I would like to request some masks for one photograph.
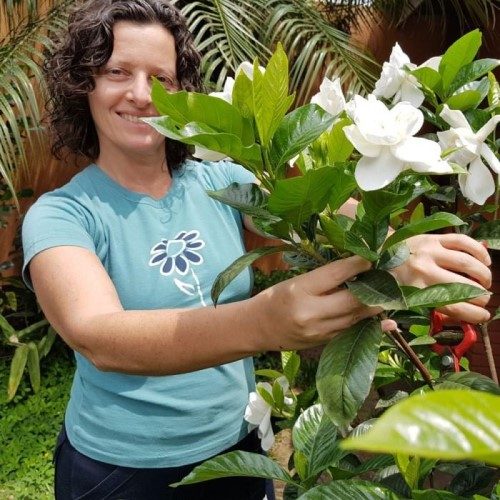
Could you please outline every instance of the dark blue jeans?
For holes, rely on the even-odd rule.
[[[54,456],[55,468],[55,494],[56,500],[199,500],[262,500],[267,493],[268,500],[275,500],[271,482],[259,478],[245,477],[223,478],[170,489],[169,484],[179,481],[189,473],[198,463],[173,468],[141,469],[112,465],[92,459],[78,452],[70,443],[63,428],[58,438]],[[260,441],[254,432],[226,451],[240,450],[261,453]]]

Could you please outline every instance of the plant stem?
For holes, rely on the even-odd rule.
[[[400,347],[406,354],[414,365],[418,370],[429,387],[430,389],[434,389],[432,378],[428,370],[423,364],[416,353],[413,350],[409,344],[408,344],[399,330],[393,330],[389,332]]]
[[[480,330],[486,353],[491,376],[494,382],[498,385],[499,382],[497,373],[495,363],[488,331],[488,327],[487,323],[480,325]]]

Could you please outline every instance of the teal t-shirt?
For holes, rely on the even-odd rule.
[[[42,196],[27,213],[23,224],[24,276],[29,284],[28,264],[36,254],[51,247],[67,245],[86,248],[97,255],[114,283],[124,309],[134,310],[211,307],[210,290],[216,276],[244,252],[241,214],[234,209],[210,198],[205,191],[221,189],[234,182],[244,183],[253,182],[255,177],[239,166],[226,161],[217,163],[186,161],[180,169],[173,172],[172,186],[164,198],[158,200],[123,188],[95,165],[90,165],[63,187]],[[94,459],[113,464],[134,467],[173,467],[203,460],[233,445],[247,433],[243,417],[249,394],[254,388],[253,360],[247,359],[189,373],[169,376],[142,376],[100,371],[81,354],[76,353],[76,370],[65,420],[69,440],[78,451]],[[249,297],[252,283],[251,271],[246,271],[234,280],[221,295],[220,303],[236,301]]]

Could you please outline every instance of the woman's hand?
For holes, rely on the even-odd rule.
[[[267,350],[302,349],[326,343],[337,333],[351,326],[365,318],[371,317],[381,312],[380,308],[364,306],[345,288],[338,288],[347,280],[371,268],[371,263],[358,256],[354,256],[331,263],[309,272],[277,284],[253,298],[259,302],[263,326],[263,335]],[[382,321],[382,329],[387,330],[393,329],[397,326],[392,320]]]
[[[491,259],[485,247],[479,242],[465,235],[459,234],[438,234],[434,235],[421,235],[413,237],[407,240],[411,255],[405,263],[392,271],[400,284],[424,287],[440,283],[465,283],[486,289],[491,288],[492,278],[490,269]],[[450,305],[439,309],[453,321],[464,321],[472,323],[479,323],[487,321],[491,315],[485,308],[490,296],[486,294],[470,301]]]

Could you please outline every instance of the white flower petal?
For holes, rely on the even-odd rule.
[[[495,153],[491,150],[489,146],[485,144],[482,144],[480,151],[481,156],[485,159],[491,169],[498,174],[500,174],[500,162]]]
[[[402,102],[397,104],[390,110],[390,114],[394,121],[396,126],[400,132],[400,138],[412,136],[420,130],[424,122],[424,118],[423,113],[412,105],[406,102]]]
[[[428,67],[437,71],[439,70],[439,66],[442,58],[442,56],[434,56],[427,60],[418,67]]]
[[[391,151],[399,160],[406,162],[418,162],[423,164],[433,162],[440,159],[441,149],[438,143],[430,140],[418,137],[410,137],[405,139],[396,145],[391,147]]]
[[[319,92],[312,97],[311,102],[320,106],[331,115],[336,116],[344,110],[346,104],[342,89],[338,78],[332,81],[325,77],[320,86]]]
[[[253,80],[253,69],[254,67],[252,63],[248,61],[245,61],[240,64],[236,70],[235,75],[237,76],[241,71],[245,73],[247,77],[251,80]],[[261,66],[259,66],[259,70],[263,75],[265,72],[265,68]]]
[[[409,102],[413,106],[417,108],[422,104],[425,98],[423,92],[419,89],[415,83],[411,82],[409,78],[406,78],[403,82],[401,86],[401,95],[400,99],[404,102]]]
[[[387,62],[383,64],[381,75],[375,84],[373,95],[388,99],[395,95],[399,89],[404,76],[403,72]]]
[[[261,440],[261,446],[264,451],[268,451],[273,445],[275,440],[273,431],[270,419],[270,414],[268,419],[259,426],[258,432],[258,436]]]
[[[249,395],[249,402],[245,410],[244,419],[251,424],[255,425],[259,425],[266,416],[271,410],[270,407],[264,399],[256,392],[251,392]]]
[[[381,146],[367,141],[363,136],[356,125],[350,125],[343,128],[344,133],[347,138],[352,144],[362,155],[370,157],[375,157],[379,155],[381,151],[382,147]]]
[[[369,191],[383,188],[394,180],[404,168],[404,163],[393,156],[390,152],[389,148],[383,148],[379,156],[373,158],[363,157],[359,160],[355,170],[355,176],[358,186],[365,191]]]
[[[413,170],[420,173],[447,174],[453,174],[453,169],[446,160],[438,159],[430,160],[425,163],[419,162],[413,162],[408,165]]]
[[[202,160],[211,161],[216,162],[214,161],[219,161],[227,157],[227,155],[217,152],[212,151],[199,146],[195,146],[195,151],[193,152],[193,156]]]
[[[445,104],[439,116],[452,127],[455,128],[464,128],[471,129],[470,125],[465,116],[461,111],[457,110],[452,110]]]
[[[476,139],[481,142],[484,142],[489,135],[493,132],[500,121],[500,115],[496,115],[490,119],[477,133],[476,135]]]
[[[471,163],[468,174],[459,174],[459,182],[463,195],[470,200],[479,205],[483,205],[486,201],[495,191],[495,182],[493,176],[490,171],[479,158]]]
[[[404,65],[410,64],[410,60],[407,54],[401,49],[400,45],[396,42],[391,52],[389,63],[401,69]]]

